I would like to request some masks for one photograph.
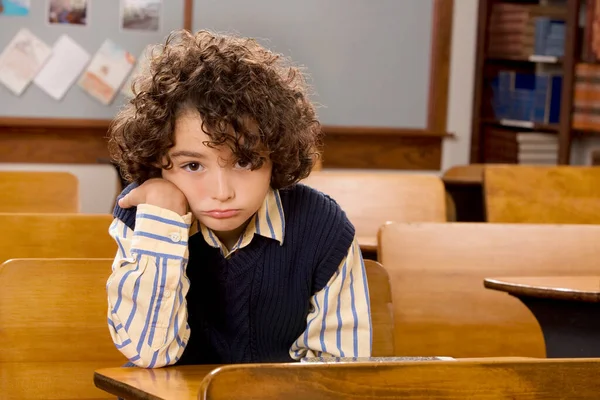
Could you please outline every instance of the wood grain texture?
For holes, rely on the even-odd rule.
[[[545,277],[541,276],[535,277],[508,277],[486,278],[483,285],[487,288],[505,292],[517,297],[523,296],[527,297],[578,302],[595,303],[600,302],[600,276],[559,276]]]
[[[600,222],[600,167],[556,166],[495,165],[487,165],[484,170],[484,187],[486,214],[488,222],[511,223],[596,224]]]
[[[111,215],[67,214],[48,214],[0,213],[0,263],[13,258],[113,258],[117,250],[117,245],[107,232],[113,219]]]
[[[184,19],[183,17],[184,24],[183,29],[185,29],[191,32],[193,29],[193,14],[194,0],[185,0],[184,5]]]
[[[338,133],[326,133],[324,141],[324,157],[323,162],[324,168],[384,169],[417,170],[439,170],[441,163],[441,149],[443,137],[427,135],[420,136],[412,136],[368,133],[366,130],[363,134],[353,133],[349,135]]]
[[[367,127],[324,126],[325,137],[324,148],[324,166],[328,168],[355,168],[429,170],[439,170],[441,159],[441,147],[443,138],[452,136],[450,134],[419,129]],[[107,133],[110,120],[83,120],[2,118],[0,122],[0,162],[25,163],[72,163],[95,164],[109,158],[107,143]]]
[[[93,377],[96,385],[110,393],[132,400],[209,399],[363,399],[385,398],[390,399],[538,399],[597,398],[598,383],[592,377],[598,373],[598,359],[563,359],[559,360],[512,358],[489,358],[446,361],[361,362],[314,364],[250,364],[219,366],[202,365],[173,367],[157,369],[123,368],[110,368],[97,370]]]
[[[370,299],[370,303],[372,327],[372,357],[390,357],[395,355],[394,346],[394,329],[393,310],[391,288],[388,274],[381,264],[373,260],[364,260],[367,277]]]
[[[575,73],[575,68],[580,50],[580,24],[579,26],[581,0],[567,0],[567,13],[565,23],[566,28],[563,61],[562,82],[560,114],[559,118],[560,124],[560,130],[558,135],[559,143],[559,164],[566,165],[570,163],[572,137],[572,127]]]
[[[451,54],[452,28],[454,0],[434,0],[432,20],[431,59],[430,64],[427,129],[431,131],[445,131],[447,127],[447,116],[449,83]]]
[[[255,400],[280,399],[295,400],[316,398],[325,400],[358,399],[436,399],[459,400],[467,399],[506,400],[510,399],[531,400],[537,399],[553,400],[574,398],[581,399],[597,399],[600,384],[596,378],[600,368],[600,363],[597,359],[583,360],[566,360],[557,361],[543,360],[520,361],[442,362],[417,362],[368,364],[356,363],[307,366],[303,365],[224,366],[207,375],[201,385],[198,400],[232,399]]]
[[[432,175],[426,175],[376,172],[326,171],[315,171],[301,182],[330,196],[337,201],[355,227],[361,249],[370,250],[377,244],[377,234],[380,227],[388,221],[405,222],[446,222],[446,206],[444,185],[439,177]]]
[[[198,390],[203,379],[220,366],[214,365],[196,365],[192,366],[180,366],[155,369],[129,368],[107,368],[96,370],[93,379],[96,386],[104,391],[128,400],[151,400],[174,399],[181,400],[198,398]],[[242,381],[236,384],[243,384]]]
[[[418,356],[495,357],[512,356],[545,357],[545,348],[541,330],[534,316],[517,298],[484,287],[483,280],[488,277],[501,276],[585,276],[598,274],[598,244],[600,240],[600,225],[549,225],[466,223],[446,223],[398,224],[384,225],[380,233],[378,258],[389,274],[392,289],[395,329],[395,350],[397,355]]]
[[[445,184],[465,185],[482,185],[483,181],[483,171],[486,164],[471,164],[467,165],[457,165],[452,167],[445,171],[442,178]]]
[[[109,121],[83,120],[43,120],[28,119],[22,120],[16,119],[6,120],[0,121],[0,163],[59,163],[96,164],[100,159],[109,157],[106,137]]]
[[[3,394],[9,393],[16,398],[39,399],[57,398],[64,399],[108,397],[93,386],[92,378],[94,369],[122,365],[127,361],[115,347],[110,337],[106,321],[107,305],[105,287],[107,278],[110,274],[112,258],[100,259],[24,259],[8,261],[0,266],[0,345],[0,365],[2,369]]]
[[[0,212],[11,213],[76,213],[80,211],[79,192],[79,182],[76,176],[67,172],[0,171],[0,207]]]

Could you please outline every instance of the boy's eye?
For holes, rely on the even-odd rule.
[[[236,162],[235,167],[237,169],[242,169],[247,170],[251,169],[252,166],[250,162],[241,160],[238,160],[238,162]]]
[[[192,162],[185,165],[182,167],[187,171],[194,172],[198,171],[202,169],[202,165],[201,164],[196,162]]]

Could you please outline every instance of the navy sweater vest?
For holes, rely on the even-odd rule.
[[[186,272],[190,282],[190,289],[186,297],[191,337],[178,364],[212,364],[258,362],[290,362],[289,349],[305,329],[312,295],[323,289],[340,265],[354,239],[354,228],[338,205],[331,198],[306,186],[299,184],[280,191],[285,220],[284,245],[271,239],[256,235],[248,246],[236,251],[229,259],[224,259],[219,250],[208,245],[200,232],[189,239],[189,260]],[[114,214],[134,230],[136,208],[124,210],[116,206]],[[131,184],[120,196],[132,189]]]

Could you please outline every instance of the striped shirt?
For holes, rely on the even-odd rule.
[[[284,241],[285,221],[278,190],[270,190],[263,203],[233,247],[229,250],[211,230],[193,218],[191,213],[181,216],[169,210],[142,203],[137,208],[135,231],[131,231],[121,220],[115,218],[108,231],[119,246],[107,284],[109,331],[116,346],[134,365],[151,368],[174,364],[179,360],[190,336],[185,298],[190,285],[185,272],[188,259],[188,237],[199,233],[210,246],[220,249],[222,255],[227,258],[250,243],[255,234],[275,240],[282,245]],[[347,254],[326,286],[312,296],[305,330],[289,348],[291,358],[297,360],[306,357],[367,357],[371,355],[372,336],[368,286],[362,257],[356,237]]]

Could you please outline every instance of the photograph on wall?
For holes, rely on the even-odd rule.
[[[16,95],[21,95],[37,74],[51,55],[51,47],[45,43],[28,30],[23,28],[14,37],[0,54],[0,82]]]
[[[162,0],[121,0],[121,29],[126,30],[151,31],[159,31],[162,11]]]
[[[0,0],[0,16],[25,16],[29,15],[30,4],[30,0]]]
[[[126,79],[131,72],[136,62],[135,57],[121,47],[107,38],[93,57],[90,63],[79,80],[78,85],[90,95],[105,105],[109,105],[114,99]]]
[[[87,21],[89,4],[89,0],[48,0],[48,22],[51,24],[64,24],[84,26],[87,25]]]

